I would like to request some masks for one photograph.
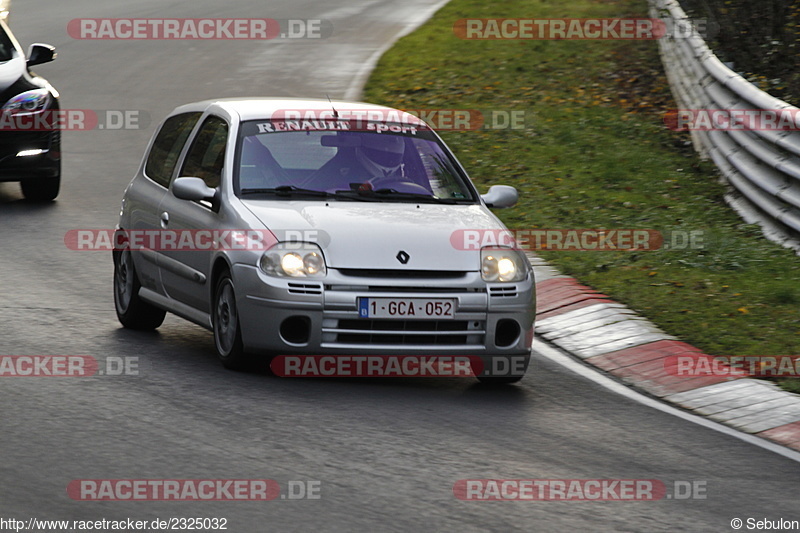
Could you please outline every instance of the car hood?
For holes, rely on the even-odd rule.
[[[479,250],[465,250],[459,243],[462,230],[501,230],[505,228],[493,214],[482,205],[456,205],[368,202],[251,201],[243,202],[262,223],[282,240],[287,231],[296,235],[308,235],[307,240],[316,240],[323,249],[327,265],[331,268],[475,271],[479,270]],[[410,256],[404,265],[398,258],[401,250]]]

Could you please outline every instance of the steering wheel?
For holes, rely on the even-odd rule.
[[[421,185],[395,177],[388,176],[382,176],[380,177],[374,177],[366,181],[365,184],[369,184],[373,190],[377,190],[387,188],[402,193],[423,194],[432,196],[432,192]]]

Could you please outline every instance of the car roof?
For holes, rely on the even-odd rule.
[[[281,97],[242,97],[240,98],[226,98],[206,100],[183,105],[175,109],[171,114],[175,114],[193,111],[205,111],[211,108],[216,107],[223,109],[233,116],[238,115],[241,121],[250,120],[267,119],[277,112],[294,111],[323,111],[328,112],[334,109],[343,115],[350,110],[361,112],[366,111],[396,112],[401,119],[411,121],[418,120],[415,116],[400,110],[384,106],[352,101]]]

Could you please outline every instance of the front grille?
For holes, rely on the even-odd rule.
[[[33,149],[42,149],[46,150],[50,147],[51,135],[54,141],[60,135],[60,131],[56,130],[55,132],[47,131],[22,132],[18,131],[10,132],[0,132],[0,158],[14,158],[20,150]]]
[[[475,292],[479,292],[480,289],[461,287],[409,287],[387,286],[369,286],[367,289],[371,292],[390,292],[413,293],[454,293]]]
[[[339,273],[345,276],[371,278],[393,278],[397,279],[410,278],[449,279],[456,279],[463,278],[467,272],[459,271],[410,270],[400,269],[358,269],[346,268],[344,269],[337,269]]]
[[[517,286],[489,286],[489,293],[491,297],[517,297]]]
[[[318,295],[322,293],[322,284],[306,283],[291,283],[290,281],[289,285],[288,292],[292,294],[305,294]]]
[[[363,292],[376,293],[435,293],[439,294],[444,293],[468,293],[485,292],[484,288],[462,287],[444,287],[422,286],[408,286],[380,285],[359,286],[343,285],[326,285],[326,289],[333,291],[343,291],[365,293]]]
[[[323,327],[323,336],[328,338],[333,342],[341,344],[404,345],[415,346],[457,346],[483,344],[485,333],[485,325],[484,321],[468,320],[395,320],[373,319],[339,319],[334,327]]]

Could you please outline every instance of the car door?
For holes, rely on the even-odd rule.
[[[161,230],[159,208],[176,168],[179,157],[191,132],[202,114],[198,111],[175,115],[165,120],[154,140],[143,169],[143,174],[134,179],[125,196],[125,211],[127,215],[124,229],[128,231],[130,236],[137,234],[132,243],[132,255],[141,285],[160,294],[164,293],[157,265],[159,251],[149,247],[151,241],[147,237]]]
[[[163,247],[159,260],[159,269],[163,286],[168,297],[205,313],[209,312],[210,278],[213,249],[204,249],[211,242],[207,232],[212,233],[220,229],[219,216],[209,201],[189,201],[176,198],[170,191],[163,198],[159,209],[162,227],[178,235],[175,247]],[[174,177],[200,177],[208,187],[215,189],[220,187],[230,128],[224,119],[210,114],[203,122],[192,140],[179,171]]]

